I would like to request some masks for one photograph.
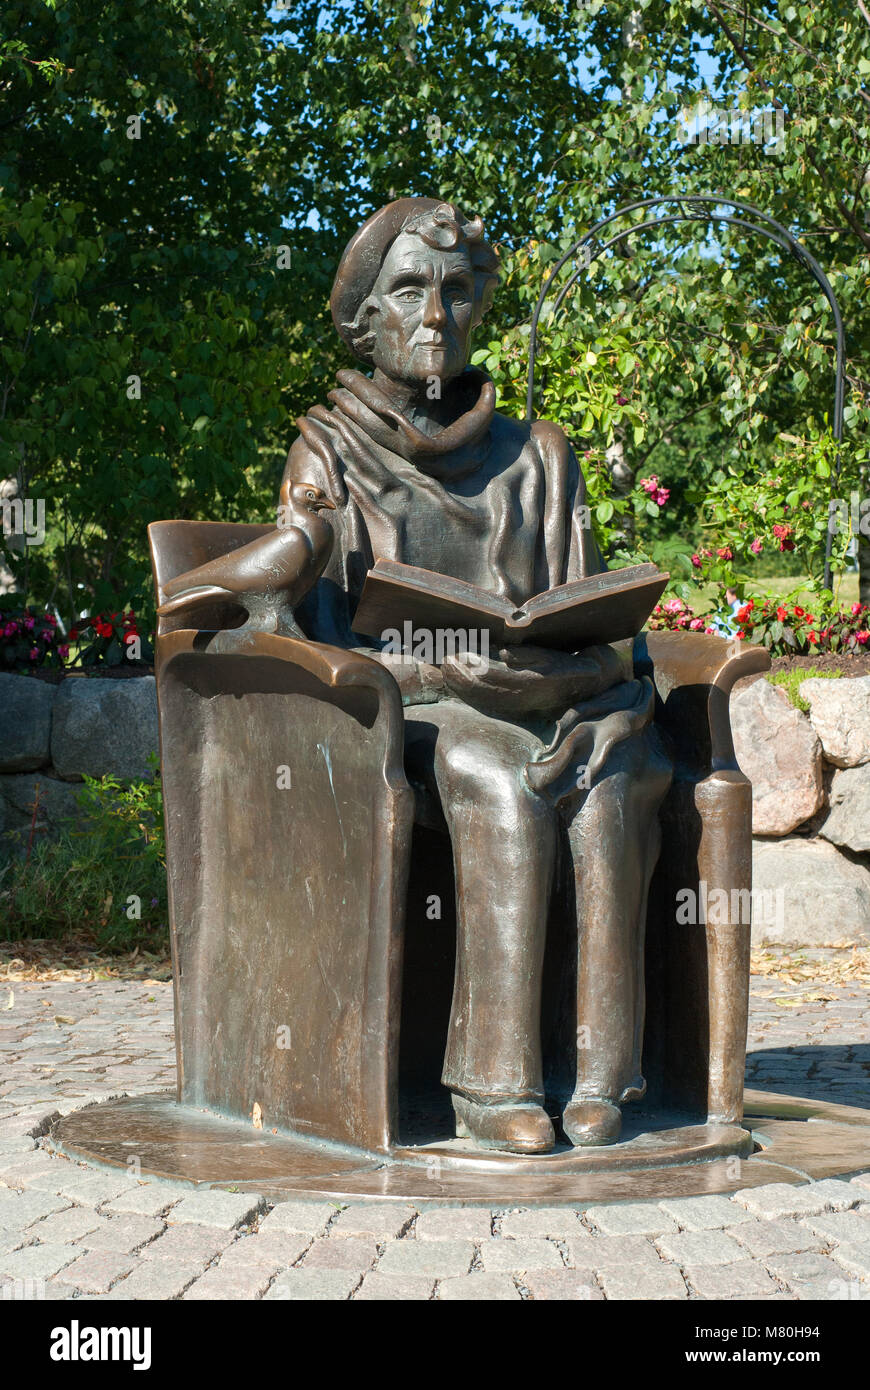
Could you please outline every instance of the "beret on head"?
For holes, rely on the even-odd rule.
[[[482,220],[476,217],[469,220],[456,206],[435,198],[405,197],[390,203],[373,214],[348,242],[341,259],[330,296],[330,306],[335,327],[343,341],[355,352],[354,342],[359,333],[357,318],[362,307],[370,295],[391,244],[404,231],[416,231],[420,225],[420,233],[428,243],[449,249],[464,242],[468,247],[475,280],[474,327],[480,322],[491,301],[498,275],[498,259],[493,249],[485,240]],[[457,223],[462,235],[456,236]]]

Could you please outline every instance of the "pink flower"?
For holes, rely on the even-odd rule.
[[[733,559],[733,553],[730,547],[725,547],[717,549],[716,554],[721,559],[729,561]]]
[[[696,553],[692,555],[691,560],[693,567],[700,569],[702,566],[702,562],[699,554]]]
[[[855,640],[862,645],[865,645],[870,639],[870,630],[866,630],[859,631],[855,633]]]
[[[640,485],[645,491],[651,495],[658,489],[659,483],[658,477],[656,475],[652,475],[651,477],[640,480]]]
[[[24,621],[23,627],[28,631],[33,631],[35,624],[35,619],[29,615]]]
[[[704,627],[704,620],[700,618],[695,618],[690,621],[689,626],[690,630],[698,631]]]
[[[750,545],[749,548],[751,552],[757,555],[762,552],[763,546],[761,539],[756,537]]]
[[[660,487],[651,494],[653,501],[660,507],[666,504],[670,494],[670,490],[666,488]]]
[[[58,653],[62,660],[66,660],[69,654],[69,646],[66,644],[60,644],[57,649]]]
[[[30,649],[29,655],[29,661],[38,661],[40,654],[37,648],[35,646]]]
[[[712,626],[708,626],[704,628],[705,635],[716,635],[716,631]]]
[[[664,606],[665,612],[676,613],[683,612],[683,603],[677,596],[665,602]]]
[[[859,602],[855,602],[851,607],[851,613],[856,616],[862,612],[864,605]]]

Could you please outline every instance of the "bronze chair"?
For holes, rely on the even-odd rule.
[[[264,1127],[381,1154],[409,1153],[408,1136],[421,1133],[418,1102],[437,1093],[453,970],[451,864],[438,810],[407,782],[403,767],[403,716],[398,687],[385,669],[362,654],[291,638],[257,633],[240,644],[231,628],[243,620],[239,609],[217,606],[191,631],[182,616],[160,620],[156,655],[174,975],[179,1101],[238,1119],[260,1114]],[[662,811],[663,849],[650,894],[647,937],[647,1019],[643,1056],[651,1104],[694,1123],[739,1126],[742,1114],[749,980],[749,925],[679,924],[676,906],[679,888],[748,890],[751,876],[751,787],[735,763],[727,706],[734,680],[769,667],[767,652],[702,634],[655,632],[636,639],[636,670],[651,674],[658,693],[657,721],[670,741],[676,777]],[[271,527],[171,520],[148,528],[158,602],[169,579],[268,532]],[[559,1085],[560,1032],[558,944],[566,921],[556,908],[543,1024],[549,1077]],[[444,921],[429,921],[422,886],[443,881]]]

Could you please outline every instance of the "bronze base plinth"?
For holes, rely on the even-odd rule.
[[[567,1203],[572,1205],[729,1192],[773,1182],[799,1183],[812,1179],[853,1174],[870,1167],[870,1111],[751,1090],[746,1093],[745,1128],[734,1125],[672,1123],[673,1117],[638,1114],[618,1145],[594,1149],[557,1148],[552,1154],[532,1158],[484,1151],[457,1140],[404,1147],[383,1155],[255,1129],[250,1125],[178,1103],[171,1093],[113,1100],[72,1113],[55,1123],[50,1140],[58,1153],[105,1168],[125,1168],[143,1177],[188,1182],[193,1186],[257,1191],[272,1199],[409,1200],[417,1205],[476,1203],[504,1206]]]

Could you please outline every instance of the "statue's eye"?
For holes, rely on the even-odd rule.
[[[421,298],[421,291],[417,288],[408,288],[396,292],[395,297],[399,300],[405,302],[412,302]]]
[[[312,501],[316,500],[317,494],[313,490],[309,490],[306,495],[307,500]]]

